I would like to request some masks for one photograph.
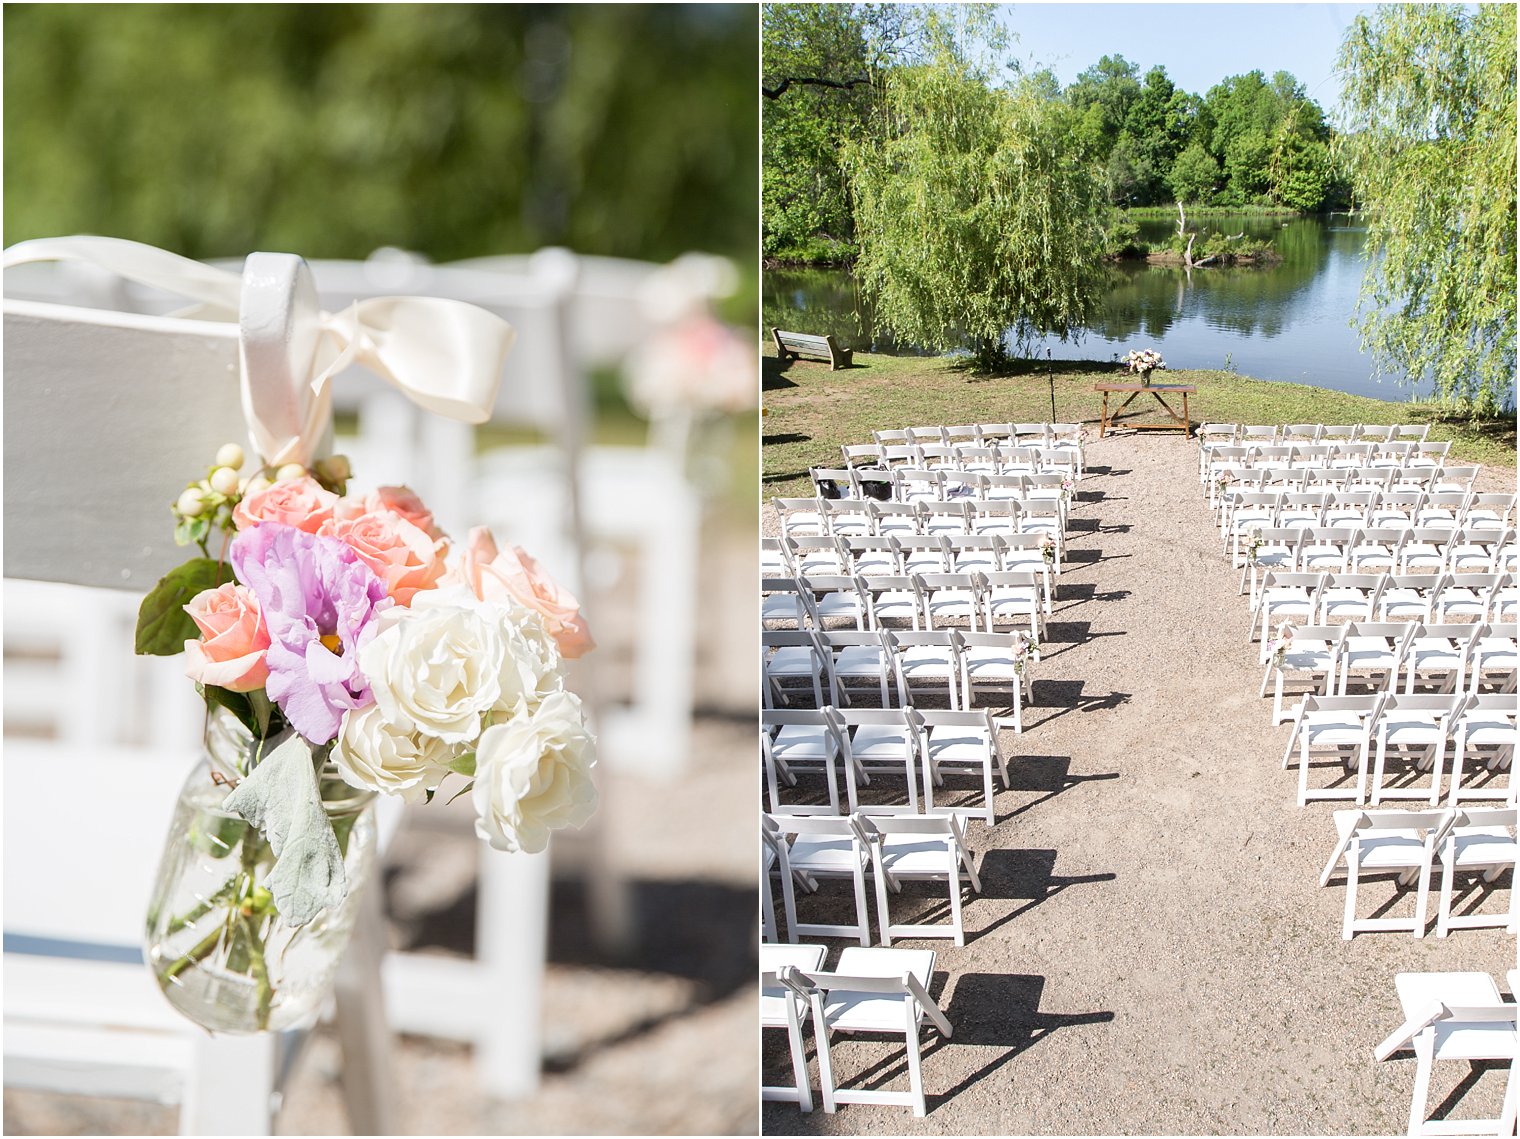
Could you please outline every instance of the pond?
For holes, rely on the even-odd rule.
[[[1048,347],[1056,359],[1116,359],[1132,349],[1157,348],[1171,367],[1223,369],[1262,379],[1295,382],[1388,400],[1409,399],[1409,393],[1390,376],[1374,379],[1371,358],[1360,350],[1358,334],[1351,326],[1363,274],[1365,229],[1350,215],[1288,219],[1240,215],[1206,218],[1198,227],[1269,241],[1282,260],[1262,267],[1208,267],[1192,270],[1128,260],[1111,265],[1111,283],[1100,314],[1079,339],[1046,338],[1037,344],[1040,356]],[[910,345],[898,345],[873,326],[870,312],[847,269],[775,269],[763,274],[763,325],[820,334],[833,332],[841,343],[861,350],[903,354],[930,354]],[[1139,222],[1142,240],[1158,246],[1175,230],[1174,221]]]

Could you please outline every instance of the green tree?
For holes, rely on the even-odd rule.
[[[364,257],[381,245],[404,246],[442,260],[561,244],[589,253],[663,259],[693,248],[753,257],[755,179],[755,14],[742,5],[358,5],[38,4],[7,8],[4,27],[5,240],[82,232],[137,239],[195,257],[239,256],[253,249],[290,249],[312,257]]]
[[[1105,55],[1095,64],[1082,72],[1066,90],[1066,99],[1082,116],[1079,134],[1091,155],[1101,161],[1107,160],[1124,127],[1131,108],[1142,93],[1137,66],[1120,55],[1110,57]]]
[[[1338,140],[1368,222],[1368,265],[1359,313],[1363,342],[1382,369],[1401,369],[1413,385],[1431,384],[1436,398],[1450,407],[1488,416],[1514,404],[1516,361],[1516,10],[1512,5],[1486,4],[1474,7],[1391,5],[1354,19],[1339,50],[1346,128]]]
[[[1177,202],[1207,204],[1211,198],[1219,179],[1219,165],[1203,145],[1194,143],[1179,155],[1168,176],[1168,184]]]
[[[975,339],[980,365],[993,368],[1007,357],[1003,335],[1011,328],[1022,349],[1038,334],[1053,333],[1065,338],[1096,310],[1106,279],[1104,265],[1105,180],[1101,168],[1081,158],[1073,109],[1041,98],[1027,86],[992,89],[984,73],[947,51],[939,51],[932,63],[896,69],[888,75],[884,91],[885,131],[880,139],[848,147],[845,158],[855,200],[860,256],[856,272],[872,299],[878,323],[899,338],[944,351],[964,335]]]

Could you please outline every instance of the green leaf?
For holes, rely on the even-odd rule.
[[[248,694],[235,692],[215,685],[200,685],[200,692],[209,707],[223,707],[238,719],[240,723],[256,736],[262,737]]]
[[[473,777],[476,773],[476,754],[473,750],[463,754],[452,760],[448,765],[451,770],[467,777]]]
[[[475,785],[475,781],[473,779],[468,782],[448,800],[446,805],[453,802],[463,795],[471,791]]]
[[[195,595],[231,579],[231,570],[222,563],[207,558],[195,558],[167,573],[145,597],[140,605],[134,651],[140,655],[175,655],[183,650],[185,642],[199,637],[199,630],[183,608]]]
[[[225,799],[222,807],[245,818],[264,834],[276,856],[276,865],[267,882],[283,920],[291,926],[303,926],[343,899],[346,887],[342,856],[336,836],[321,801],[310,745],[295,734],[276,747]]]

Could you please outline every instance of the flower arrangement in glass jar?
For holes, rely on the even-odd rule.
[[[1153,350],[1136,350],[1127,354],[1122,360],[1129,372],[1140,376],[1143,383],[1148,384],[1150,375],[1154,370],[1168,368],[1160,353]]]
[[[341,456],[242,475],[243,451],[230,443],[220,450],[206,478],[190,485],[175,502],[176,540],[202,552],[164,577],[141,603],[136,646],[139,654],[185,654],[186,671],[208,704],[208,759],[187,783],[177,821],[184,843],[171,834],[149,918],[148,958],[171,1002],[206,1027],[242,1032],[287,1027],[312,1018],[352,922],[351,895],[360,885],[366,805],[377,793],[429,801],[451,776],[473,797],[478,835],[499,851],[541,852],[554,829],[584,824],[595,808],[594,745],[579,698],[564,687],[563,662],[595,647],[576,601],[519,548],[498,549],[487,529],[476,528],[456,557],[419,497],[402,486],[349,494],[349,463]],[[294,976],[302,954],[328,942],[337,950],[317,955],[316,978]]]
[[[1272,665],[1280,669],[1287,653],[1291,649],[1295,626],[1290,623],[1284,622],[1278,627],[1274,639],[1267,644],[1266,655]]]
[[[1021,631],[1013,633],[1012,642],[1012,655],[1013,663],[1016,673],[1022,676],[1030,662],[1039,660],[1039,643],[1034,637]]]

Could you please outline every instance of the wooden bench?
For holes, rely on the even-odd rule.
[[[833,334],[823,336],[785,331],[773,327],[771,331],[777,348],[779,360],[783,366],[791,359],[805,356],[828,360],[833,371],[852,366],[853,350],[840,348]]]

